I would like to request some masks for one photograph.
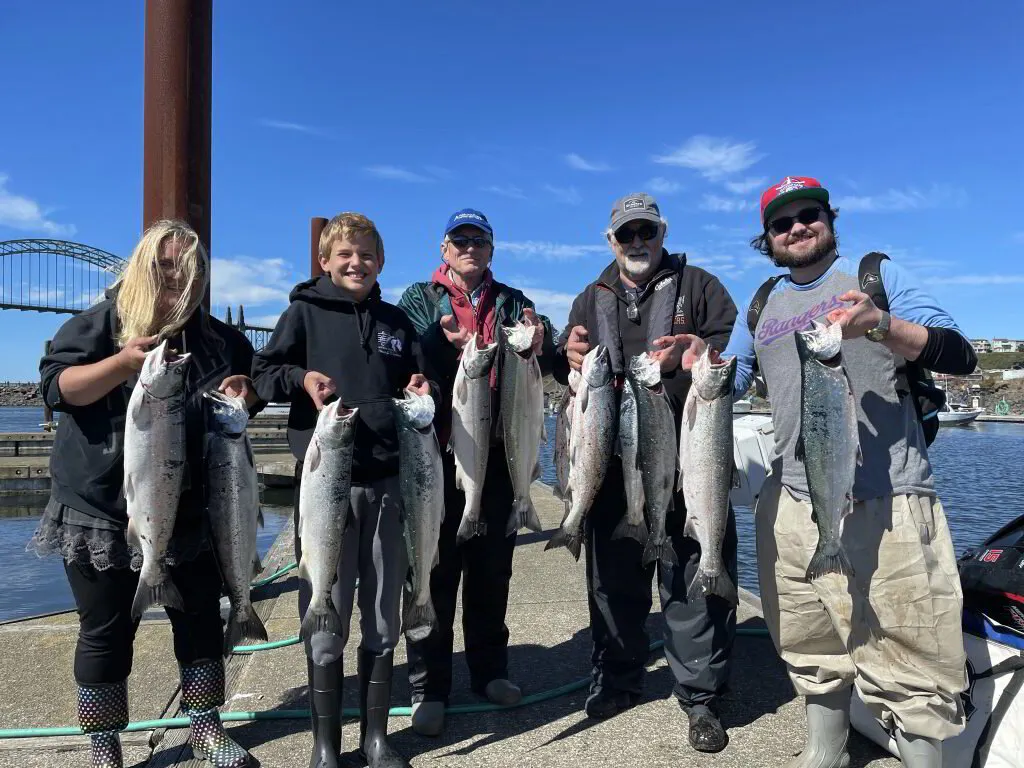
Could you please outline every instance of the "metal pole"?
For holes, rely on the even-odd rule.
[[[328,219],[321,217],[311,217],[310,256],[310,273],[311,277],[317,277],[324,274],[319,261],[319,243],[321,234],[328,222]]]
[[[195,229],[206,248],[210,251],[210,195],[212,48],[212,0],[147,0],[145,21],[143,230],[160,218],[181,218]]]

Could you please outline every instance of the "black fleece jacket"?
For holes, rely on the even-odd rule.
[[[289,402],[288,439],[293,455],[302,462],[318,418],[315,405],[302,386],[306,372],[315,371],[330,377],[336,383],[336,393],[345,407],[359,408],[351,482],[364,485],[398,473],[398,443],[390,399],[400,396],[414,373],[425,373],[431,380],[415,328],[401,309],[382,300],[379,286],[375,285],[367,299],[356,303],[325,275],[299,283],[290,293],[290,305],[278,322],[267,346],[254,355],[252,377],[257,392],[263,401]]]

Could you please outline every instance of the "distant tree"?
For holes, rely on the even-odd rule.
[[[1019,353],[1024,353],[1024,343],[1019,343],[1018,342],[1016,351]]]

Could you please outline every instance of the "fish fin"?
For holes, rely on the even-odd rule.
[[[631,538],[643,544],[647,542],[649,535],[647,528],[644,522],[634,525],[630,524],[628,516],[624,516],[613,532],[611,538],[613,540],[624,538]]]
[[[843,574],[851,577],[855,575],[854,570],[844,550],[840,544],[835,553],[825,553],[819,542],[806,572],[806,578],[810,581],[826,574],[833,573]]]
[[[558,548],[563,546],[567,548],[574,557],[577,562],[580,556],[582,541],[582,535],[574,536],[569,534],[562,528],[558,528],[545,546],[545,551]]]
[[[675,491],[683,491],[684,475],[684,471],[682,465],[681,461],[677,474],[677,481]]]
[[[440,548],[439,546],[435,548],[431,563],[430,570],[432,570],[439,564],[440,556]]]
[[[418,642],[427,638],[433,629],[437,621],[432,601],[428,599],[426,603],[422,605],[412,604],[404,616],[403,629],[408,641]]]
[[[527,495],[525,509],[523,509],[523,525],[530,530],[539,533],[543,531],[543,527],[533,503],[532,498]]]
[[[265,521],[261,507],[257,511],[257,525],[261,528],[265,528]]]
[[[688,516],[684,524],[683,535],[695,540],[698,540],[697,531],[697,527],[694,521],[696,519],[692,516]]]
[[[580,412],[581,414],[586,412],[589,402],[589,387],[583,387],[581,392],[577,394],[580,404]]]
[[[152,424],[152,410],[144,406],[145,397],[136,398],[132,397],[129,402],[129,416],[138,430],[143,431],[148,431]]]
[[[798,437],[796,442],[794,456],[796,460],[803,462],[805,459],[805,445],[802,433]]]
[[[132,616],[137,619],[141,617],[150,606],[157,605],[184,611],[183,601],[180,593],[167,574],[165,574],[164,582],[157,584],[151,584],[141,576],[132,607]]]
[[[329,597],[325,599],[326,607],[324,613],[317,613],[308,608],[301,621],[300,635],[304,641],[309,641],[315,633],[327,632],[340,637],[344,636],[341,618]]]
[[[321,460],[321,451],[318,442],[314,434],[313,438],[310,442],[305,455],[305,462],[308,466],[310,471],[315,471],[319,465]]]
[[[666,540],[662,546],[659,559],[663,565],[670,566],[677,566],[679,563],[673,546],[670,540]]]
[[[864,460],[862,449],[858,441],[856,453],[856,465],[863,468]]]
[[[254,579],[258,575],[263,571],[263,566],[260,558],[258,554],[254,556],[252,564],[252,575]]]
[[[467,396],[467,385],[465,376],[459,376],[456,380],[453,395],[456,400],[464,401]]]
[[[486,521],[482,520],[473,521],[472,519],[464,517],[461,522],[457,534],[457,544],[461,544],[476,536],[482,536],[486,535],[487,527]]]
[[[664,545],[664,539],[658,544],[653,537],[649,537],[642,556],[642,565],[646,566],[660,559],[662,550]]]
[[[141,542],[134,524],[134,517],[130,517],[129,520],[126,533],[126,539],[129,545],[137,549],[141,549]]]
[[[130,473],[126,473],[124,477],[124,494],[126,501],[132,501],[135,496],[135,492],[134,485],[132,481],[132,476]]]
[[[297,568],[297,573],[299,578],[307,582],[307,584],[311,584],[311,580],[309,576],[307,567],[303,559],[300,557]]]
[[[268,634],[264,624],[254,609],[250,607],[250,617],[244,621],[239,621],[237,612],[232,605],[229,614],[227,628],[225,635],[224,656],[230,655],[241,640],[256,640],[264,642],[268,641]]]
[[[697,409],[697,402],[696,398],[687,398],[687,399],[684,405],[683,418],[686,426],[692,429],[696,423]]]
[[[687,593],[688,600],[693,601],[715,595],[725,600],[731,605],[735,605],[738,599],[737,592],[734,582],[727,573],[723,571],[717,575],[698,569],[691,583]]]

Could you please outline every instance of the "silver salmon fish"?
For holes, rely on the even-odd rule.
[[[622,466],[626,503],[626,514],[613,532],[612,539],[625,538],[632,538],[643,544],[648,540],[648,532],[644,512],[645,500],[642,473],[639,461],[639,442],[637,405],[632,383],[627,378],[623,383],[619,409],[618,435],[619,453]]]
[[[142,368],[129,400],[124,437],[124,489],[129,521],[127,535],[129,543],[141,550],[143,559],[139,583],[132,607],[132,615],[138,619],[152,604],[184,610],[181,595],[171,580],[165,557],[175,524],[186,464],[185,429],[185,374],[190,355],[175,357],[168,352],[168,342],[164,341],[146,355]]]

